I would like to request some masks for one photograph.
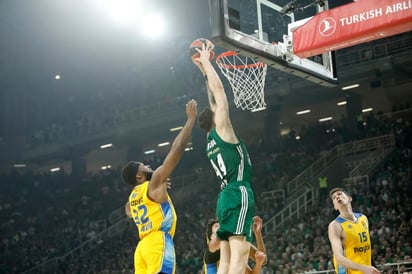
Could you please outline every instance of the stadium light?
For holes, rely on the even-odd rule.
[[[51,167],[50,172],[52,172],[52,173],[60,171],[60,167],[55,167],[57,168],[52,168]]]
[[[165,143],[160,143],[159,142],[158,147],[161,147],[166,146],[170,144],[169,142],[163,142]]]
[[[355,84],[351,85],[345,86],[340,89],[344,90],[347,90],[359,87],[359,84]]]
[[[120,23],[132,23],[136,22],[140,18],[142,9],[141,8],[141,1],[135,0],[106,0],[102,1],[98,0],[100,1],[96,1],[98,5],[104,5],[109,13],[111,17]]]
[[[253,109],[252,108],[251,112],[258,112],[266,109],[266,107],[264,106],[259,108]]]
[[[155,153],[155,150],[147,150],[149,151],[145,151],[144,154],[147,155]]]
[[[364,108],[366,109],[362,109],[363,114],[364,113],[369,112],[373,110],[373,108]]]
[[[142,29],[142,32],[147,36],[152,38],[161,36],[165,33],[166,25],[161,15],[155,14],[150,14],[143,18],[143,19],[140,24]]]
[[[308,109],[306,110],[299,111],[295,114],[300,115],[306,114],[312,112]]]
[[[184,127],[182,126],[177,126],[179,127],[170,128],[169,130],[172,132],[180,130]]]
[[[326,118],[322,118],[317,121],[322,122],[328,121],[333,119],[333,117],[324,117]]]
[[[337,105],[338,106],[342,106],[347,104],[347,101],[340,101],[342,102],[338,102]]]
[[[106,144],[102,145],[101,144],[100,149],[104,149],[109,148],[113,146],[111,143]]]

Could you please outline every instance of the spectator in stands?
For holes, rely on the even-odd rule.
[[[326,202],[328,185],[328,178],[325,176],[321,176],[318,178],[319,188],[319,204],[320,206],[324,206]]]

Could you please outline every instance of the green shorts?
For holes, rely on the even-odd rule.
[[[251,242],[253,238],[253,231],[252,226],[254,214],[254,195],[249,182],[231,182],[219,193],[216,212],[220,227],[216,233],[220,240],[228,240],[229,237],[233,235],[245,235],[247,241]]]

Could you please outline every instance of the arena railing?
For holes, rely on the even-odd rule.
[[[270,232],[274,231],[282,226],[285,222],[297,220],[301,216],[308,211],[308,209],[316,204],[315,194],[315,189],[311,188],[306,188],[306,191],[293,201],[289,203],[281,210],[276,214],[264,223],[263,228],[263,235],[269,235]]]
[[[356,141],[338,145],[331,150],[326,155],[322,157],[298,175],[294,179],[287,183],[287,195],[290,197],[295,194],[299,194],[303,192],[305,186],[308,182],[312,182],[317,176],[339,158],[362,153],[370,151],[373,151],[390,147],[393,147],[395,143],[393,134],[390,134],[382,136]]]
[[[108,227],[104,230],[97,234],[92,238],[84,242],[70,251],[61,256],[54,257],[50,259],[40,263],[25,271],[21,274],[40,273],[54,273],[53,269],[57,269],[60,261],[65,261],[70,260],[74,258],[83,254],[87,250],[89,250],[95,247],[104,239],[108,237],[112,237],[124,231],[131,223],[127,218],[123,218],[114,224]]]
[[[284,208],[270,219],[266,221],[263,229],[266,234],[282,226],[285,221],[293,220],[306,212],[308,207],[316,204],[316,189],[311,184],[308,188],[308,182],[312,182],[317,176],[339,158],[347,156],[394,146],[395,143],[393,134],[383,136],[372,138],[362,140],[339,145],[334,148],[325,156],[321,158],[289,182],[287,184],[287,195],[290,199],[286,203]],[[260,195],[270,196],[270,193],[263,193]],[[278,190],[273,190],[271,192],[275,192]]]

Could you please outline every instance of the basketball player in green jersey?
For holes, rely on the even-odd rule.
[[[342,188],[335,188],[330,191],[330,196],[333,202],[334,208],[339,211],[339,216],[329,224],[328,231],[329,238],[333,253],[333,260],[336,273],[341,274],[359,274],[363,273],[368,274],[376,274],[381,272],[379,270],[372,266],[372,250],[369,232],[369,226],[367,217],[360,213],[353,213],[351,204],[352,198]]]
[[[199,116],[199,126],[208,132],[206,153],[220,182],[221,191],[218,197],[216,213],[220,226],[216,234],[220,240],[220,261],[218,274],[234,274],[245,273],[252,237],[252,227],[254,212],[254,196],[250,185],[252,168],[250,159],[245,145],[236,135],[231,123],[227,98],[221,81],[216,71],[210,62],[209,57],[214,45],[208,40],[207,45],[203,44],[202,49],[196,49],[200,54],[200,58],[195,58],[194,62],[202,72],[206,79],[210,109],[206,107]]]
[[[123,167],[122,172],[122,177],[125,182],[133,187],[129,196],[129,200],[125,209],[127,215],[133,219],[137,227],[140,239],[134,254],[134,266],[136,274],[174,274],[176,270],[176,260],[173,239],[176,227],[177,217],[171,200],[167,192],[167,180],[179,162],[183,154],[191,135],[193,127],[196,122],[197,114],[197,105],[196,101],[192,100],[186,104],[186,111],[187,119],[184,126],[175,139],[162,165],[153,171],[150,167],[138,162],[132,161]]]

